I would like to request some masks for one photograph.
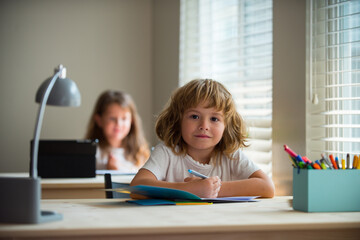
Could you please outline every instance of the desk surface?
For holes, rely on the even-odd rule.
[[[78,199],[101,198],[105,198],[104,185],[104,175],[97,175],[93,178],[51,178],[41,179],[42,199]],[[135,175],[113,175],[112,178],[113,181],[124,183],[130,183],[134,176]],[[7,177],[26,177],[29,175],[26,173],[0,173],[0,176]]]
[[[96,177],[92,178],[42,178],[41,181],[42,188],[61,188],[65,187],[70,188],[84,187],[85,188],[104,187],[104,175],[100,174],[102,175],[96,175]],[[130,183],[134,176],[135,175],[112,175],[112,180],[126,183]],[[30,175],[27,173],[0,173],[0,176],[7,177],[27,177]]]
[[[294,211],[291,206],[292,197],[276,197],[272,199],[262,199],[258,202],[217,204],[208,205],[174,206],[138,206],[115,199],[91,199],[53,200],[42,200],[41,209],[55,211],[63,214],[63,220],[59,221],[34,225],[14,224],[0,224],[0,238],[12,237],[17,238],[33,237],[37,239],[57,237],[62,238],[70,237],[88,239],[96,238],[109,239],[198,239],[237,239],[241,237],[275,239],[283,238],[302,239],[309,237],[316,239],[358,239],[360,232],[360,212],[320,213],[309,213]]]

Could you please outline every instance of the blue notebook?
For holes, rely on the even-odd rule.
[[[259,196],[241,196],[233,197],[211,198],[201,198],[189,192],[175,189],[159,187],[143,185],[139,185],[137,186],[130,186],[121,188],[113,189],[111,190],[118,192],[128,193],[141,195],[146,197],[150,199],[159,199],[175,201],[177,202],[182,201],[205,202],[221,203],[230,202],[245,202],[258,201],[254,200]]]

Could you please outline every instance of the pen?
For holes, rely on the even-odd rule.
[[[359,159],[357,155],[354,155],[353,165],[353,169],[357,169],[358,167],[359,165],[360,167],[360,164]]]
[[[328,167],[329,169],[329,167],[325,161],[325,158],[324,160],[323,158],[318,161],[320,162],[322,169],[323,167],[324,165],[326,170]]]
[[[340,169],[339,162],[339,161],[338,157],[335,157],[335,161],[338,168],[339,169]]]
[[[318,165],[315,161],[314,164],[313,162],[311,166],[315,169],[321,170],[322,169],[320,165]]]
[[[326,165],[323,163],[321,163],[322,170],[323,169],[327,169]]]
[[[296,162],[295,158],[294,158],[289,155],[288,156],[290,160],[291,160],[292,164],[294,167],[298,167],[297,163]]]
[[[329,157],[334,168],[334,169],[338,169],[337,165],[334,159],[333,155],[330,154]]]
[[[286,145],[284,145],[284,150],[292,157],[296,158],[297,156],[297,154],[293,151]]]
[[[324,163],[320,163],[320,161],[319,160],[315,160],[315,163],[319,165],[321,168],[322,169],[327,169]]]
[[[177,202],[174,204],[179,205],[210,205],[214,203],[210,202]]]
[[[353,169],[356,169],[359,164],[359,160],[357,155],[354,155],[353,162]]]
[[[310,164],[312,161],[308,158],[305,156],[303,156],[302,159],[308,164]]]
[[[302,155],[297,155],[295,158],[298,162],[303,164],[304,166],[306,163],[301,156]]]
[[[284,149],[292,158],[296,160],[297,165],[301,168],[305,168],[304,167],[306,163],[306,161],[304,161],[304,159],[300,156],[302,155],[297,154],[286,145],[284,145]]]
[[[191,169],[188,169],[188,171],[189,173],[201,178],[204,179],[208,178],[208,176],[202,174],[195,171]]]
[[[302,169],[305,168],[305,163],[303,162],[299,162],[297,163],[299,167],[300,168]]]
[[[350,156],[348,152],[347,157],[347,169],[348,169],[352,168],[350,166]]]
[[[329,160],[325,155],[325,154],[322,153],[321,156],[323,160],[324,158],[324,160],[330,169],[333,169],[331,162]]]
[[[343,158],[341,162],[342,164],[342,169],[345,169],[345,160]]]
[[[307,169],[313,169],[312,165],[310,164],[312,163],[307,163],[309,164],[306,164]]]

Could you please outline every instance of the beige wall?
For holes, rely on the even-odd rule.
[[[156,0],[154,7],[154,42],[153,46],[154,56],[154,77],[153,82],[154,86],[153,97],[153,110],[154,116],[160,113],[170,97],[172,92],[178,87],[179,77],[179,41],[180,19],[180,1],[174,0]],[[152,141],[155,145],[158,142],[154,132]]]
[[[97,96],[105,89],[120,89],[128,92],[133,96],[143,121],[147,138],[152,140],[153,98],[153,10],[154,2],[150,0],[91,0],[59,1],[33,0],[7,1],[1,0],[0,5],[0,125],[0,147],[1,151],[0,172],[28,171],[29,157],[29,142],[33,134],[38,105],[34,102],[35,92],[44,79],[53,74],[54,67],[61,63],[67,67],[68,77],[72,79],[77,83],[82,95],[82,105],[78,108],[62,108],[48,106],[46,109],[41,138],[54,139],[79,139],[83,138],[90,115]]]
[[[272,137],[273,143],[272,149],[273,157],[273,178],[276,188],[276,195],[292,195],[292,169],[290,161],[282,145],[287,144],[298,153],[305,154],[306,130],[306,123],[305,119],[306,111],[306,101],[305,97],[306,89],[306,23],[306,1],[294,0],[273,0],[273,123],[272,121],[273,133]]]

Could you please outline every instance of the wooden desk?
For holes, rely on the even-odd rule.
[[[90,199],[105,198],[104,185],[104,175],[98,175],[94,178],[53,178],[41,179],[42,193],[42,199]],[[130,183],[134,175],[113,175],[111,180],[125,183]],[[0,176],[25,177],[29,174],[21,173],[1,173]]]
[[[277,197],[273,199],[262,199],[258,202],[248,203],[233,203],[206,205],[178,206],[138,206],[115,199],[63,200],[42,200],[41,206],[42,210],[52,210],[63,214],[63,220],[55,222],[34,225],[14,224],[0,224],[0,238],[29,239],[77,239],[154,239],[158,240],[199,239],[213,240],[218,239],[224,240],[229,239],[294,239],[359,239],[360,233],[360,212],[320,213],[306,213],[293,210],[291,206],[291,197]]]
[[[88,199],[105,198],[104,185],[104,175],[98,175],[94,178],[84,178],[62,179],[41,179],[42,193],[42,199]],[[113,175],[111,180],[125,183],[130,183],[134,175]]]

